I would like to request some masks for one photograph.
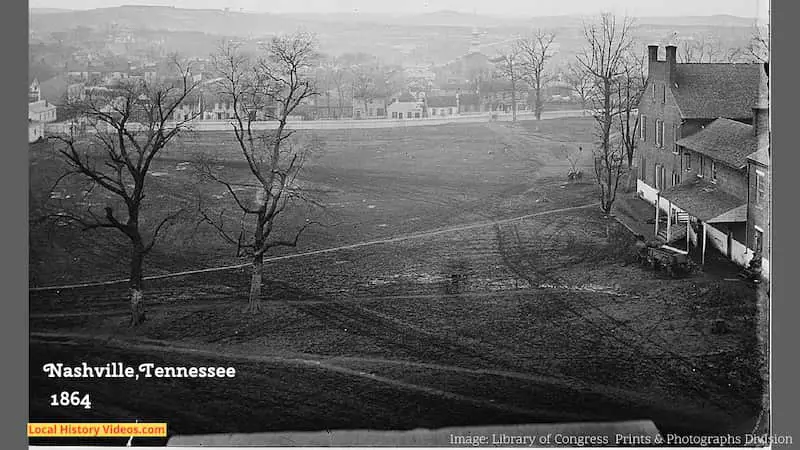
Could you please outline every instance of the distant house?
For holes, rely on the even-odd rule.
[[[481,83],[479,87],[479,94],[481,98],[482,110],[510,113],[513,109],[514,102],[516,102],[516,112],[529,110],[528,95],[530,88],[527,84],[518,80],[512,90],[512,84],[509,80],[501,78],[495,78]]]
[[[457,115],[459,112],[459,99],[457,95],[451,95],[449,96],[428,96],[425,100],[425,104],[428,117],[436,117]]]
[[[347,95],[341,96],[336,89],[332,89],[312,98],[311,115],[313,119],[341,119],[353,117],[354,109],[353,101],[352,97]],[[385,118],[385,108],[383,112]],[[361,107],[363,109],[363,101]]]
[[[365,102],[363,99],[355,98],[353,105],[353,117],[357,119],[371,119],[386,118],[387,111],[386,100],[382,98],[370,99]]]
[[[388,117],[394,119],[418,119],[423,117],[424,111],[424,101],[418,100],[411,95],[406,93],[401,95],[393,100],[387,108]]]
[[[40,100],[29,104],[29,114],[28,116],[29,120],[41,122],[55,122],[57,117],[56,114],[57,109],[55,105],[50,104],[45,100]]]
[[[27,141],[30,143],[36,142],[44,138],[44,123],[39,121],[35,121],[30,119],[28,121],[29,140]]]
[[[472,113],[481,111],[481,106],[480,97],[478,94],[470,93],[463,93],[458,95],[458,99],[459,113]]]

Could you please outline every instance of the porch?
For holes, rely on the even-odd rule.
[[[741,266],[747,266],[754,253],[739,241],[744,240],[747,217],[747,207],[746,202],[720,189],[714,184],[698,178],[663,191],[659,192],[655,204],[655,234],[667,243],[683,240],[687,250],[692,245],[699,247],[701,264],[705,264],[707,249],[711,245],[732,261]]]

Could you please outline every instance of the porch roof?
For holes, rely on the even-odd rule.
[[[730,217],[736,217],[732,211],[746,205],[745,201],[722,190],[717,185],[699,178],[694,178],[661,192],[662,197],[674,203],[679,207],[698,219],[707,222],[724,215],[731,213]]]
[[[743,203],[743,205],[728,211],[722,214],[706,221],[709,223],[722,223],[743,222],[747,222],[747,205]]]

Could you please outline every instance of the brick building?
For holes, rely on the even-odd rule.
[[[650,45],[648,49],[648,77],[639,107],[640,119],[638,158],[637,190],[643,198],[654,204],[660,191],[678,184],[685,178],[681,176],[681,157],[677,141],[695,134],[718,118],[724,118],[750,125],[759,90],[760,64],[704,63],[676,63],[676,46],[665,46],[666,60],[658,60],[658,46]]]
[[[658,61],[658,46],[648,46],[649,70],[645,93],[639,105],[640,116],[637,186],[638,195],[656,206],[656,234],[663,242],[672,243],[686,240],[687,251],[691,242],[700,247],[704,259],[707,246],[711,245],[740,265],[747,265],[754,254],[769,253],[764,248],[768,226],[763,199],[768,188],[768,162],[769,128],[766,66],[759,64],[677,64],[675,46],[666,46],[666,60]],[[768,256],[764,256],[762,267],[768,266]]]
[[[761,255],[762,274],[769,278],[769,267],[771,240],[770,232],[771,228],[771,180],[770,159],[771,149],[769,127],[769,116],[768,99],[766,95],[761,95],[757,104],[754,125],[756,130],[758,150],[747,157],[748,188],[747,199],[747,217],[745,242],[755,255]]]

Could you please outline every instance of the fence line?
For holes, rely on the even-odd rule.
[[[482,113],[473,115],[455,115],[444,118],[437,118],[431,117],[415,119],[359,119],[292,121],[287,122],[287,128],[301,130],[316,130],[398,128],[440,125],[462,123],[483,123],[491,121],[493,116],[488,113]],[[231,131],[231,120],[197,120],[189,123],[189,128],[195,131]],[[566,110],[562,111],[546,111],[542,113],[542,119],[548,119],[574,117],[580,117],[586,114],[586,111],[576,110]],[[45,130],[50,133],[68,133],[70,129],[70,122],[46,123]],[[277,123],[273,121],[259,121],[253,123],[252,128],[256,130],[265,130],[277,128]],[[518,121],[535,120],[535,114],[531,112],[520,112],[516,115]],[[511,114],[501,113],[495,115],[497,121],[511,121]],[[135,125],[129,128],[136,129]]]
[[[369,241],[329,248],[287,255],[265,258],[264,263],[322,254],[374,245],[393,243],[409,240],[434,236],[473,229],[509,223],[540,216],[588,208],[600,205],[596,202],[591,204],[538,212],[506,219],[484,222],[480,222],[434,230],[416,233],[408,235]],[[240,264],[185,271],[144,277],[144,280],[155,280],[204,273],[223,271],[249,267],[251,263]],[[33,287],[29,288],[29,292],[39,292],[105,286],[126,283],[129,279],[122,279],[57,286]]]

